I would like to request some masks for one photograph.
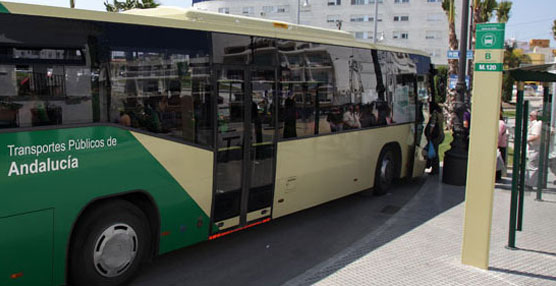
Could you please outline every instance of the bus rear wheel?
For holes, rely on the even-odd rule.
[[[101,204],[90,212],[86,213],[84,218],[79,221],[71,242],[69,257],[69,276],[71,285],[89,285],[93,286],[100,285],[112,286],[123,285],[131,280],[148,254],[151,243],[148,221],[143,211],[134,205],[124,200],[116,200]]]
[[[374,187],[373,194],[378,196],[386,194],[390,188],[396,176],[397,168],[398,165],[396,161],[396,157],[392,148],[386,147],[381,151],[377,164],[375,172],[375,182]]]

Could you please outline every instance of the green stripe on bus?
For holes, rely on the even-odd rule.
[[[1,3],[0,4],[0,13],[8,13],[9,15],[10,11]]]

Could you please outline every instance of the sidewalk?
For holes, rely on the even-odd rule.
[[[495,192],[491,235],[490,266],[488,271],[461,264],[461,253],[464,207],[464,188],[441,184],[439,176],[429,177],[417,195],[401,210],[379,229],[363,238],[347,249],[326,261],[284,284],[288,286],[307,285],[509,285],[556,285],[556,192],[547,192],[543,194],[543,202],[535,201],[535,193],[525,193],[523,231],[517,232],[516,241],[517,250],[509,250],[505,248],[508,239],[509,209],[511,192],[508,185],[497,185]]]

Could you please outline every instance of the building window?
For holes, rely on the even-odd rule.
[[[254,12],[254,7],[243,7],[242,12],[243,15],[252,15]]]
[[[351,5],[362,5],[375,4],[375,0],[351,0]],[[378,3],[383,3],[383,0],[378,0]]]
[[[395,39],[408,39],[408,32],[402,31],[404,32],[398,31],[394,31],[393,34],[392,38]]]
[[[263,6],[262,8],[263,12],[268,14],[269,13],[274,13],[275,11],[275,6]]]
[[[282,6],[277,6],[277,13],[289,13],[289,5],[280,5]]]
[[[340,6],[341,4],[341,0],[328,0],[328,6]]]
[[[218,13],[227,14],[229,14],[229,8],[227,7],[223,7],[218,9]]]
[[[350,20],[350,22],[370,22],[374,21],[374,18],[372,16],[366,15],[351,15]]]
[[[428,3],[433,3],[442,2],[442,0],[427,0]]]
[[[394,0],[394,3],[397,4],[405,3],[409,3],[409,0]]]
[[[407,22],[409,20],[409,16],[405,15],[404,16],[398,15],[397,15],[393,17],[393,21],[396,22]]]
[[[340,21],[341,17],[340,15],[328,15],[327,18],[327,23],[335,23],[339,21]]]

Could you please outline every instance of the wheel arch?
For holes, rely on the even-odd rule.
[[[134,190],[125,192],[98,197],[92,200],[83,207],[78,214],[71,227],[69,238],[66,245],[66,257],[65,276],[67,281],[69,274],[69,263],[68,263],[70,252],[70,246],[75,233],[76,228],[88,212],[105,203],[114,200],[124,200],[133,204],[143,211],[148,220],[150,228],[152,240],[151,251],[149,254],[148,259],[152,259],[159,251],[160,234],[160,213],[157,205],[153,197],[147,192],[143,190]]]

